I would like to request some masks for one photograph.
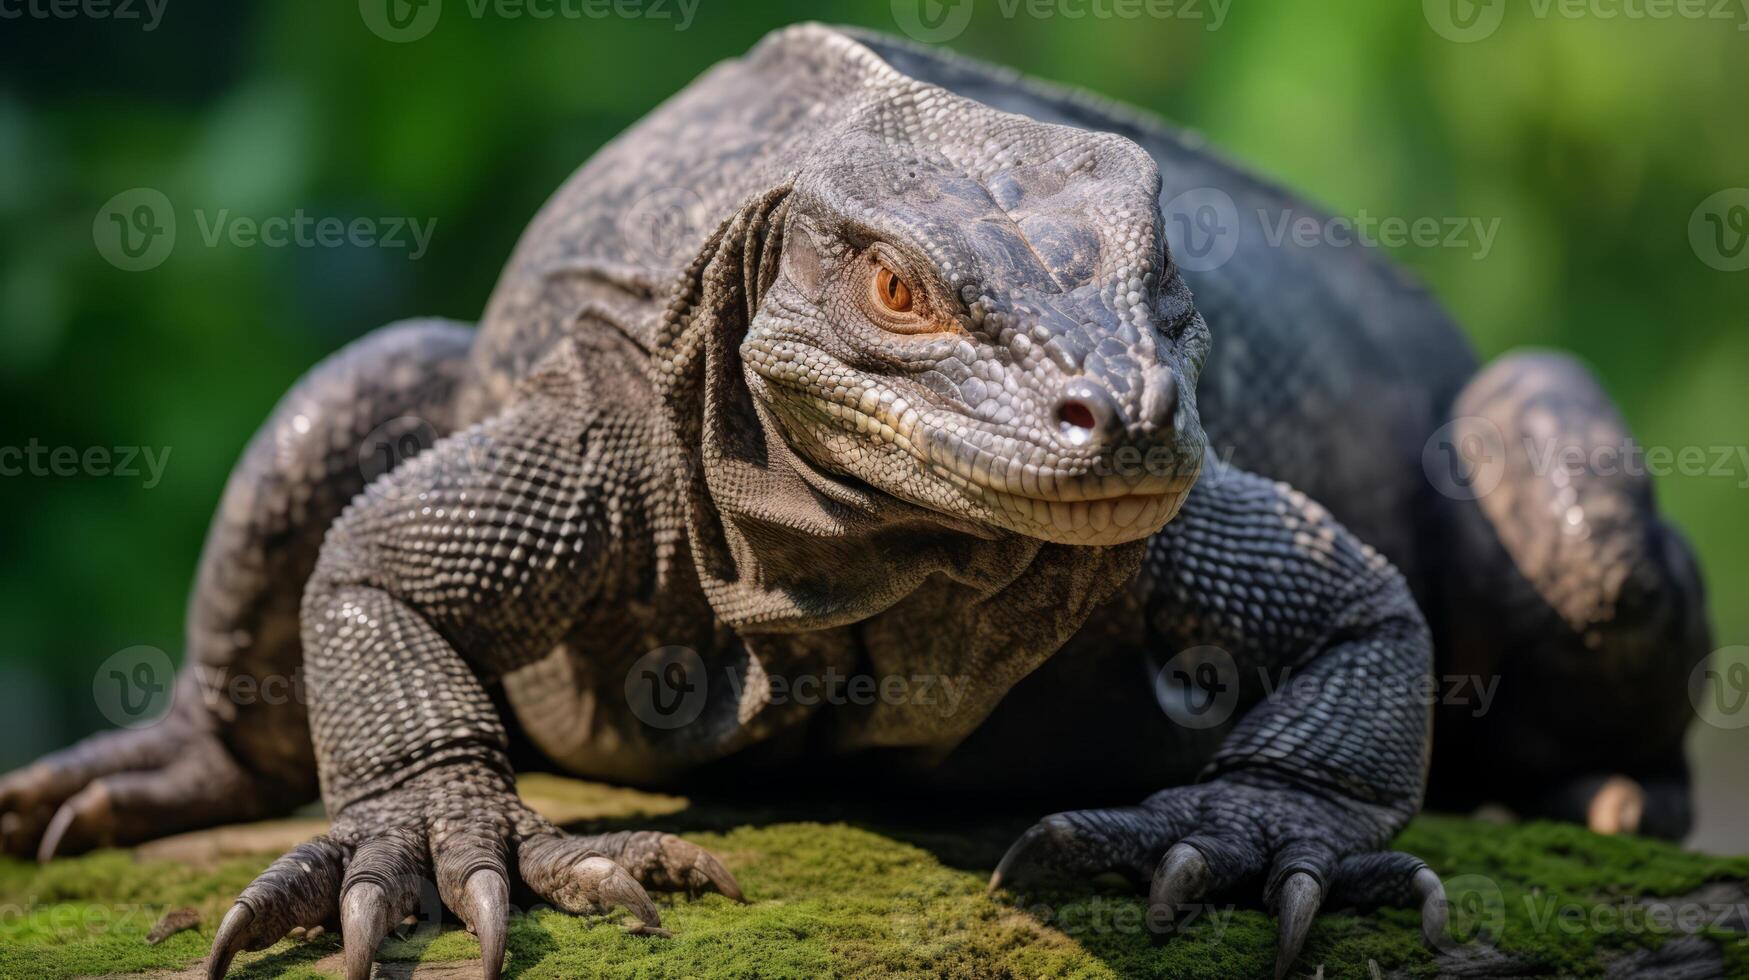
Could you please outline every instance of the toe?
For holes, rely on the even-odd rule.
[[[39,860],[75,854],[98,847],[126,845],[197,827],[259,818],[277,807],[278,799],[241,769],[216,740],[189,740],[182,754],[161,768],[124,771],[94,778],[61,805],[43,832],[38,848]]]
[[[701,847],[672,834],[656,832],[623,832],[577,839],[625,868],[646,889],[658,891],[684,891],[690,896],[713,889],[737,902],[744,902],[745,898],[737,881],[717,857]]]
[[[628,871],[610,859],[589,847],[587,840],[554,835],[537,837],[523,842],[518,854],[521,875],[526,884],[542,897],[564,911],[574,914],[590,914],[604,912],[615,906],[623,906],[649,928],[660,929],[660,914],[645,890]]]
[[[1437,874],[1416,856],[1402,852],[1370,852],[1347,857],[1338,864],[1332,881],[1331,896],[1338,903],[1365,911],[1383,907],[1420,908],[1423,936],[1429,946],[1437,947],[1445,942],[1448,907],[1444,888]]]
[[[1437,947],[1445,941],[1448,912],[1448,906],[1444,887],[1437,874],[1429,868],[1423,866],[1412,878],[1412,887],[1420,901],[1423,938],[1428,947]]]
[[[24,858],[40,852],[39,843],[52,818],[70,798],[99,778],[113,774],[155,769],[173,762],[190,742],[185,728],[168,722],[141,729],[100,733],[66,749],[48,755],[28,767],[6,774],[0,781],[0,850]]]
[[[347,888],[341,903],[341,921],[344,943],[346,980],[368,980],[377,947],[390,930],[395,918],[387,912],[388,896],[380,886],[371,882],[360,882]]]
[[[1150,890],[1148,920],[1151,929],[1160,935],[1169,935],[1182,913],[1199,902],[1208,893],[1213,882],[1208,862],[1198,849],[1188,844],[1180,843],[1171,848],[1162,859],[1153,879]]]
[[[482,974],[485,980],[498,980],[502,969],[507,932],[509,903],[508,884],[504,875],[494,870],[482,869],[470,876],[464,886],[465,896],[456,908],[470,932],[475,934],[481,946],[482,960]]]
[[[480,941],[484,976],[495,979],[502,969],[509,902],[508,837],[510,822],[486,810],[464,819],[446,819],[432,832],[431,851],[439,895],[446,906],[455,912]]]
[[[392,830],[364,841],[357,847],[347,868],[340,898],[341,920],[347,980],[368,980],[377,947],[395,925],[417,909],[429,876],[428,851],[423,837],[411,831]]]
[[[346,854],[345,848],[325,838],[317,838],[294,849],[278,860],[245,889],[220,925],[209,961],[208,975],[211,980],[222,979],[238,951],[266,949],[297,926],[318,926],[332,917],[338,899]]]
[[[989,886],[991,891],[1003,888],[1023,889],[1042,881],[1056,879],[1081,879],[1113,870],[1138,883],[1147,881],[1167,846],[1178,838],[1178,828],[1166,811],[1143,807],[1064,812],[1046,817],[1023,834],[1005,854],[994,873]]]
[[[246,948],[253,949],[255,939],[264,932],[260,927],[254,912],[246,905],[239,903],[233,905],[222,921],[216,935],[208,966],[208,980],[223,980],[236,953]],[[270,945],[277,939],[268,939],[266,944]]]
[[[55,813],[44,832],[38,847],[37,861],[46,863],[59,855],[73,855],[114,843],[114,812],[111,795],[106,780],[101,779],[93,782],[64,803]]]
[[[1277,898],[1278,934],[1278,950],[1275,969],[1275,980],[1283,980],[1302,950],[1311,925],[1323,901],[1322,891],[1316,879],[1310,873],[1296,872],[1288,876],[1279,890]]]

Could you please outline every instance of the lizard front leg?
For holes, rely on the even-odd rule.
[[[433,884],[443,903],[480,937],[486,977],[496,978],[502,966],[510,888],[517,880],[560,909],[578,914],[623,905],[653,931],[661,921],[643,886],[718,890],[739,899],[736,881],[711,854],[667,834],[568,837],[525,806],[516,795],[503,725],[484,682],[549,652],[593,593],[610,558],[613,521],[604,510],[625,464],[607,452],[606,421],[579,389],[574,353],[565,347],[531,377],[505,413],[448,440],[372,485],[330,531],[303,600],[303,635],[310,689],[310,721],[324,800],[333,821],[330,833],[287,854],[242,893],[217,934],[208,975],[222,978],[238,950],[266,948],[294,928],[341,923],[350,980],[368,977],[376,945]]]
[[[1419,904],[1430,942],[1443,933],[1444,895],[1436,876],[1413,856],[1380,851],[1418,809],[1424,788],[1430,709],[1415,695],[1432,664],[1429,633],[1402,579],[1382,557],[1338,526],[1321,507],[1290,488],[1210,463],[1177,519],[1152,541],[1146,572],[1151,630],[1173,650],[1215,646],[1232,657],[1228,683],[1239,685],[1241,714],[1197,784],[1163,790],[1135,807],[1062,813],[1042,819],[1012,846],[993,876],[992,889],[1026,882],[1044,874],[1089,875],[1113,870],[1150,884],[1150,925],[1165,933],[1183,910],[1210,897],[1249,890],[1279,915],[1278,977],[1285,975],[1302,947],[1313,917],[1327,901],[1363,906]],[[1259,673],[1282,680],[1263,698]]]

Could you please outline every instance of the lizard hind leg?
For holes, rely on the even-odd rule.
[[[1442,694],[1438,715],[1430,802],[1439,807],[1501,801],[1523,815],[1576,821],[1598,830],[1681,837],[1690,823],[1688,778],[1682,755],[1682,736],[1693,715],[1688,692],[1690,673],[1712,647],[1698,569],[1686,540],[1656,513],[1647,448],[1637,444],[1602,388],[1583,365],[1561,354],[1520,353],[1494,361],[1459,394],[1448,429],[1461,481],[1429,467],[1430,482],[1445,493],[1444,608],[1433,612],[1442,651]]]
[[[466,375],[472,330],[458,324],[427,320],[389,325],[353,343],[309,371],[283,398],[233,469],[204,545],[187,615],[185,662],[168,715],[148,727],[101,733],[0,779],[0,853],[44,858],[109,845],[125,845],[186,830],[271,816],[314,798],[316,769],[308,731],[298,613],[303,584],[312,572],[326,529],[369,482],[454,428],[452,404]]]

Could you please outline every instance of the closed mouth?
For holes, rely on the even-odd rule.
[[[1145,475],[1133,480],[1111,475],[1063,473],[1027,465],[1004,465],[1001,486],[993,477],[996,471],[981,456],[996,457],[949,433],[937,431],[928,442],[928,447],[947,451],[927,453],[930,469],[1002,514],[1011,526],[1049,532],[1041,535],[1068,543],[1113,544],[1151,535],[1175,515],[1196,476]]]
[[[1074,473],[1021,461],[1020,452],[1032,452],[1030,444],[1008,439],[1017,454],[1006,456],[981,448],[945,428],[927,425],[918,410],[899,399],[870,406],[808,394],[807,401],[830,419],[908,452],[931,472],[983,504],[1012,529],[1063,543],[1098,545],[1121,543],[1153,534],[1176,514],[1197,475],[1145,473],[1132,477],[1094,472]]]

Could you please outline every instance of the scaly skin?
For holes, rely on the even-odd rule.
[[[538,216],[512,258],[463,363],[453,327],[402,327],[363,341],[301,382],[240,465],[204,556],[190,626],[195,678],[304,670],[310,701],[277,712],[184,696],[172,725],[84,744],[0,783],[7,846],[47,855],[280,809],[306,793],[311,759],[334,829],[279,861],[242,895],[217,937],[210,975],[295,929],[342,923],[351,977],[367,976],[375,946],[428,882],[481,939],[488,977],[500,971],[508,891],[516,881],[570,912],[621,905],[658,930],[646,888],[741,892],[716,858],[666,834],[567,837],[516,800],[508,750],[514,725],[554,762],[581,775],[658,784],[781,772],[822,755],[878,779],[1025,791],[1053,781],[1149,794],[1140,804],[1046,816],[1000,862],[992,888],[1117,869],[1150,886],[1152,924],[1164,934],[1184,907],[1220,893],[1258,896],[1282,920],[1278,975],[1288,969],[1323,903],[1419,905],[1431,937],[1444,918],[1439,881],[1414,857],[1380,851],[1421,805],[1430,745],[1430,710],[1411,696],[1434,662],[1423,613],[1457,592],[1432,560],[1448,542],[1472,542],[1457,582],[1498,578],[1522,560],[1500,511],[1443,505],[1426,492],[1418,454],[1474,366],[1452,328],[1422,294],[1380,263],[1243,245],[1233,261],[1189,284],[1172,260],[1160,205],[1193,180],[1229,187],[1242,203],[1289,202],[1151,121],[990,69],[880,39],[804,25],[716,68],[586,164]],[[1658,535],[1646,495],[1593,479],[1580,488],[1645,548],[1619,550],[1651,615],[1626,627],[1600,693],[1625,671],[1655,679],[1692,660],[1698,591]],[[1179,655],[1227,660],[1235,711],[1206,730],[1176,723],[1156,706],[1142,665]],[[1548,371],[1516,361],[1503,369],[1522,383],[1475,394],[1511,430],[1536,398],[1570,406],[1578,428],[1602,410]],[[626,695],[652,650],[686,649],[699,697],[674,725]],[[830,676],[955,682],[951,705],[916,697],[838,705],[779,693]],[[346,461],[410,414],[441,441],[368,483]],[[1610,575],[1595,583],[1562,629],[1590,629],[1621,589]],[[1531,607],[1577,574],[1558,561],[1517,596]],[[1210,361],[1210,321],[1246,342]],[[1545,488],[1515,463],[1507,479],[1520,500]],[[1318,328],[1324,354],[1295,350],[1294,326]],[[1262,682],[1290,672],[1308,682],[1271,697]],[[1675,622],[1689,628],[1674,652],[1650,653]],[[205,771],[226,773],[224,799],[197,784]],[[1447,655],[1481,648],[1446,628]],[[1559,650],[1563,634],[1538,623],[1539,643]],[[1646,765],[1669,761],[1662,734]]]

